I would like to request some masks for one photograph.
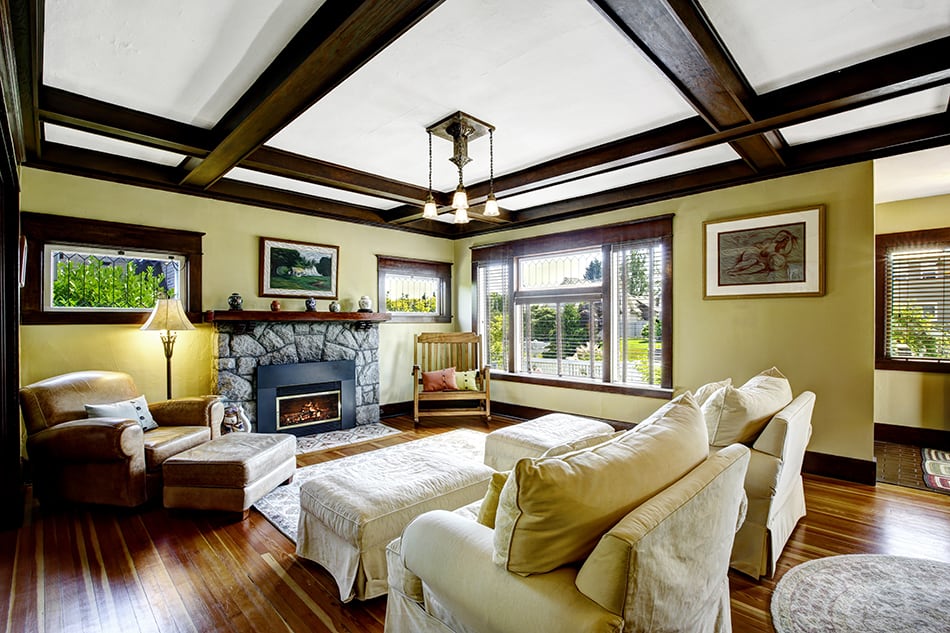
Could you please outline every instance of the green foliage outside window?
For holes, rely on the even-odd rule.
[[[152,265],[137,273],[135,261],[131,260],[123,264],[108,265],[95,256],[91,256],[86,262],[75,262],[67,259],[56,262],[56,273],[53,283],[53,307],[81,307],[136,308],[148,309],[154,307],[157,294],[166,292],[163,286],[165,273],[156,273]]]
[[[891,319],[891,344],[894,348],[907,350],[907,354],[895,353],[896,356],[906,355],[919,358],[950,358],[950,332],[942,332],[937,319],[925,313],[920,307],[909,307],[893,311]]]
[[[392,299],[386,296],[386,310],[390,312],[415,313],[427,313],[434,314],[438,312],[437,301],[435,296],[425,296],[412,298],[405,295],[397,299]]]

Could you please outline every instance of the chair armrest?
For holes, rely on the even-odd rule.
[[[142,428],[137,421],[118,418],[91,418],[58,424],[30,436],[27,441],[28,452],[33,456],[46,460],[81,461],[103,461],[126,460],[144,451],[144,437]]]
[[[531,630],[555,632],[559,631],[614,632],[622,630],[623,623],[620,617],[605,610],[578,591],[574,585],[576,568],[563,567],[548,573],[524,577],[508,572],[492,562],[493,531],[469,518],[448,511],[436,510],[422,514],[407,526],[401,540],[401,556],[406,570],[419,577],[444,610],[451,612],[453,618],[470,630],[523,632]]]
[[[156,422],[161,426],[207,426],[211,428],[213,438],[220,435],[224,412],[224,407],[220,397],[215,395],[206,395],[168,400],[149,404],[149,409]]]
[[[803,455],[811,434],[811,417],[815,402],[815,394],[807,391],[802,393],[772,418],[760,434],[752,446],[753,449],[784,460],[792,453],[799,453]]]

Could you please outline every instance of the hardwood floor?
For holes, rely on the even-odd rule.
[[[0,533],[0,630],[8,633],[77,631],[128,632],[144,631],[325,632],[382,632],[386,598],[342,605],[335,592],[335,581],[316,564],[295,558],[293,544],[254,510],[244,523],[209,513],[172,513],[154,505],[131,511],[97,508],[47,510],[31,506],[22,529]],[[733,627],[737,633],[772,631],[768,604],[776,581],[787,569],[804,561],[835,554],[882,553],[930,558],[950,562],[950,503],[945,495],[884,484],[870,487],[806,475],[805,488],[809,514],[796,529],[780,561],[776,578],[758,582],[731,572]],[[355,445],[303,457],[300,465],[320,462],[457,428],[425,426],[414,432],[409,418],[391,418],[384,421],[406,432]],[[512,422],[495,415],[492,429]],[[470,428],[486,430],[478,420],[463,423]]]

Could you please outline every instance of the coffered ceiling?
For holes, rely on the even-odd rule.
[[[453,237],[576,216],[814,169],[950,145],[950,3],[945,0],[291,0],[96,0],[11,1],[28,166],[252,204],[280,210]],[[444,215],[434,221],[420,217],[428,185],[427,127],[459,109],[494,126],[494,189],[503,211],[497,219],[481,216],[479,205],[490,190],[488,137],[472,140],[463,177],[473,203],[468,224],[453,224],[448,202],[458,179],[447,140],[433,139],[433,188]]]

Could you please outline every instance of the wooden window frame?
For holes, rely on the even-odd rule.
[[[82,247],[92,247],[165,252],[183,256],[187,261],[187,315],[192,322],[200,322],[202,315],[202,239],[205,233],[48,214],[22,212],[21,217],[21,235],[26,238],[27,250],[25,284],[21,291],[21,323],[25,325],[38,324],[143,324],[147,319],[150,311],[66,310],[49,311],[44,309],[43,290],[45,270],[43,256],[46,244],[51,243]]]
[[[906,371],[932,373],[950,373],[950,362],[945,361],[896,358],[888,355],[886,336],[886,305],[887,277],[886,269],[887,253],[892,249],[939,245],[950,246],[950,228],[934,229],[911,231],[876,235],[875,278],[875,368],[882,370]]]
[[[386,312],[386,276],[389,272],[401,274],[417,274],[436,277],[440,279],[442,287],[442,300],[439,306],[440,312],[436,314],[420,313],[416,314],[406,313],[389,313],[391,317],[390,322],[419,323],[451,323],[453,318],[452,311],[452,263],[407,258],[377,254],[377,270],[378,284],[377,301],[378,309],[382,312]]]
[[[673,319],[673,280],[672,263],[673,259],[672,214],[623,223],[603,226],[472,248],[472,278],[473,282],[472,319],[473,327],[477,332],[479,303],[478,299],[477,276],[479,264],[500,263],[507,262],[510,267],[517,257],[574,250],[595,245],[604,248],[605,254],[611,244],[652,239],[662,240],[667,256],[663,272],[662,302],[664,307],[661,321],[662,341],[661,386],[629,385],[615,383],[574,380],[549,376],[538,376],[521,373],[492,370],[492,379],[521,383],[552,386],[573,389],[668,399],[672,397]],[[509,285],[508,310],[515,310],[516,279],[512,276]],[[514,346],[509,339],[508,367],[515,367]],[[611,299],[608,291],[603,298],[603,308],[605,315],[611,312]],[[608,341],[613,323],[605,319],[604,339]],[[609,259],[604,262],[604,283],[608,285]],[[508,320],[514,324],[513,312]],[[487,333],[482,333],[487,346]],[[508,337],[514,336],[513,331],[509,331]]]

